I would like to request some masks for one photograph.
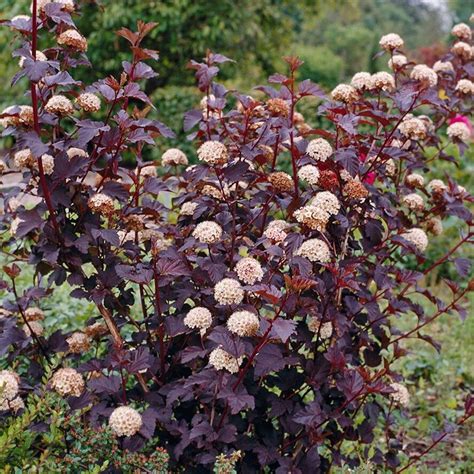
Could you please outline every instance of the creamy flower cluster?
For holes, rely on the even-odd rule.
[[[422,188],[424,185],[424,181],[425,181],[423,176],[417,173],[411,173],[406,176],[405,181],[408,186],[416,188]]]
[[[425,205],[423,198],[419,195],[415,193],[411,193],[409,194],[404,196],[403,198],[403,202],[410,210],[419,211],[423,210]]]
[[[320,175],[319,169],[316,166],[308,164],[301,167],[298,172],[298,177],[303,181],[304,181],[310,185],[317,185]]]
[[[267,107],[270,113],[274,115],[286,117],[288,117],[290,111],[290,107],[288,103],[288,102],[283,99],[279,98],[272,98],[267,101]]]
[[[24,325],[23,326],[23,330],[26,336],[30,337],[34,335],[39,337],[43,334],[44,330],[44,329],[42,325],[39,321],[31,321]]]
[[[455,122],[448,126],[447,130],[447,134],[451,139],[455,138],[461,140],[465,142],[469,140],[471,133],[468,127],[465,123],[461,122]]]
[[[223,230],[220,225],[212,221],[203,221],[197,225],[192,234],[194,237],[202,243],[208,244],[212,244],[218,242],[222,237]]]
[[[10,403],[17,397],[19,390],[19,379],[18,375],[14,372],[9,370],[0,370],[0,411],[6,410],[10,409]]]
[[[70,337],[66,339],[67,345],[68,343],[68,348],[70,353],[79,354],[86,352],[90,349],[91,345],[90,339],[88,335],[81,332],[74,332]]]
[[[259,328],[260,324],[259,319],[257,315],[248,311],[245,310],[241,311],[237,311],[231,314],[231,315],[227,321],[227,326],[229,331],[242,337],[249,336],[254,336],[257,332]]]
[[[180,208],[179,213],[181,215],[188,216],[192,216],[197,208],[198,204],[193,202],[184,202]]]
[[[331,257],[331,253],[329,248],[327,244],[323,241],[316,238],[310,239],[302,243],[302,244],[295,254],[306,258],[312,262],[322,263],[326,263],[330,261]]]
[[[311,205],[319,207],[324,211],[331,215],[335,215],[339,212],[341,205],[337,196],[329,191],[324,191],[316,194],[315,198],[311,201]]]
[[[162,156],[162,164],[165,166],[169,166],[188,165],[188,160],[186,154],[180,150],[176,148],[172,148],[165,151]]]
[[[123,436],[132,436],[139,432],[143,424],[142,418],[139,412],[131,407],[126,406],[122,406],[114,409],[109,418],[109,426],[115,435],[120,437]]]
[[[333,151],[331,144],[326,140],[322,138],[318,138],[310,141],[307,147],[306,152],[309,156],[317,161],[325,162],[328,158],[332,155]]]
[[[212,315],[210,311],[204,307],[198,306],[191,309],[187,314],[184,319],[184,323],[188,328],[194,329],[207,330],[211,326],[212,322]]]
[[[467,79],[460,79],[457,84],[455,90],[460,93],[466,95],[474,95],[474,83],[471,81]]]
[[[409,392],[405,386],[399,383],[393,383],[389,386],[391,387],[393,391],[390,395],[394,402],[398,403],[402,406],[406,406],[409,404],[410,398]]]
[[[88,207],[94,212],[106,216],[112,215],[115,209],[114,200],[109,196],[103,193],[97,193],[89,198],[88,203]]]
[[[72,103],[70,99],[69,99],[63,95],[53,95],[48,101],[45,106],[45,110],[49,113],[57,115],[69,115],[74,112],[74,108]]]
[[[401,134],[408,138],[415,140],[419,140],[425,138],[427,133],[427,129],[425,123],[420,119],[416,117],[406,117],[401,123],[399,127]]]
[[[392,91],[395,87],[395,82],[394,78],[390,73],[383,71],[376,73],[372,75],[371,79],[372,85],[373,83],[373,88],[379,89],[385,91]]]
[[[390,34],[385,35],[380,39],[379,44],[384,50],[391,51],[395,49],[400,49],[404,46],[404,42],[403,40],[398,34],[394,33],[388,33]]]
[[[445,61],[437,60],[433,66],[433,70],[437,73],[446,73],[453,72],[454,70],[452,63],[449,61]]]
[[[435,71],[424,64],[415,65],[410,74],[410,78],[420,82],[430,87],[434,87],[437,83],[438,79],[437,75]]]
[[[468,41],[471,40],[472,36],[471,28],[467,24],[463,23],[459,23],[459,24],[454,25],[451,31],[452,35],[455,36],[460,39]]]
[[[85,385],[84,379],[81,374],[72,368],[62,368],[55,372],[51,380],[51,386],[53,390],[54,390],[62,396],[80,396],[84,389]]]
[[[426,234],[422,229],[418,228],[412,228],[401,234],[402,237],[413,245],[421,252],[425,251],[429,243],[428,238]]]
[[[330,215],[327,211],[322,208],[318,206],[313,204],[309,204],[295,211],[294,215],[297,221],[303,224],[309,228],[313,230],[317,230],[323,232],[326,228],[327,224],[329,221]]]
[[[99,111],[101,106],[101,102],[98,96],[92,93],[86,92],[81,94],[77,97],[76,102],[84,111],[89,112],[95,112]]]
[[[467,61],[468,60],[472,58],[473,54],[472,48],[471,47],[468,43],[461,41],[459,41],[452,46],[451,51],[454,54],[462,59]]]
[[[248,285],[252,285],[259,281],[261,281],[264,275],[264,273],[261,265],[256,259],[249,257],[245,257],[238,261],[235,267],[235,270],[239,279]]]
[[[395,71],[400,69],[404,67],[408,62],[408,60],[406,56],[401,54],[396,54],[391,58],[390,58],[388,62],[388,66],[393,70]]]
[[[333,100],[349,104],[358,100],[359,96],[356,89],[352,86],[347,84],[339,84],[331,91],[331,96]]]
[[[224,278],[215,285],[214,290],[214,297],[219,304],[224,305],[229,305],[240,304],[243,300],[244,296],[244,292],[239,281],[231,278]]]
[[[57,38],[57,44],[62,45],[69,47],[78,51],[83,52],[87,51],[87,41],[78,31],[73,29],[69,29],[60,34]]]
[[[288,224],[282,220],[275,220],[270,222],[265,230],[263,235],[268,239],[274,242],[279,243],[283,242],[286,239],[287,235]]]
[[[320,339],[325,340],[331,338],[333,331],[333,327],[331,322],[322,322],[316,317],[311,317],[308,322],[308,329],[316,334],[320,333],[319,334]]]
[[[240,361],[224,350],[220,347],[217,347],[210,353],[209,358],[209,364],[217,370],[226,370],[231,373],[237,373],[239,370]]]
[[[197,151],[197,154],[200,161],[204,161],[210,165],[222,165],[228,161],[228,154],[227,149],[225,145],[217,141],[206,141],[201,145]]]

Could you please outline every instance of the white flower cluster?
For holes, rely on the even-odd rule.
[[[465,142],[468,141],[471,135],[471,132],[466,124],[462,122],[455,122],[448,126],[447,130],[447,134],[451,139],[455,138],[461,140]]]
[[[331,257],[331,253],[329,248],[327,244],[323,241],[319,239],[315,238],[314,239],[310,239],[302,243],[302,244],[297,251],[296,254],[305,258],[313,262],[326,263],[330,261]]]
[[[81,94],[77,97],[76,102],[84,111],[89,112],[95,112],[99,111],[101,106],[101,102],[98,96],[92,93],[86,92]]]
[[[320,175],[319,170],[316,166],[308,164],[301,167],[298,172],[298,177],[303,181],[311,185],[317,185]]]
[[[373,87],[372,75],[370,73],[366,72],[358,72],[352,77],[351,82],[351,86],[358,90],[359,91],[364,91],[372,89]]]
[[[382,71],[376,73],[372,75],[371,80],[374,88],[379,89],[385,91],[392,91],[395,87],[395,81],[393,76],[387,72]]]
[[[80,354],[88,351],[91,347],[90,338],[86,334],[79,332],[74,332],[70,337],[66,339],[68,346],[69,352],[75,354]]]
[[[326,140],[322,138],[318,138],[310,141],[307,147],[306,153],[312,158],[318,161],[324,162],[332,155],[333,151],[331,144]]]
[[[197,151],[198,159],[212,165],[222,165],[228,161],[228,154],[227,149],[225,145],[217,141],[206,141],[201,145]]]
[[[51,380],[51,387],[58,393],[62,396],[80,396],[84,389],[85,385],[84,380],[81,374],[72,368],[62,368],[55,372]]]
[[[403,199],[403,203],[411,210],[416,211],[420,211],[424,209],[424,202],[423,198],[419,195],[415,193],[411,193],[409,194],[404,196]]]
[[[244,297],[244,292],[239,281],[231,278],[224,278],[215,285],[214,290],[214,297],[219,304],[223,305],[227,305],[240,304]]]
[[[73,147],[72,147],[68,149],[66,153],[69,159],[71,159],[76,156],[83,157],[88,157],[88,153],[84,150],[79,148]]]
[[[212,322],[212,315],[210,311],[204,307],[198,306],[191,309],[187,314],[184,319],[184,323],[188,328],[194,329],[207,330],[211,326]]]
[[[37,321],[44,320],[44,313],[40,308],[36,307],[30,307],[25,310],[24,315],[26,320],[30,322],[33,321]]]
[[[359,96],[356,89],[352,86],[347,84],[339,84],[331,91],[331,96],[333,100],[349,104],[358,100]]]
[[[10,370],[0,370],[0,411],[9,410],[17,411],[16,405],[18,404],[17,398],[21,401],[21,398],[17,397],[20,387],[19,384],[20,379],[16,373]]]
[[[443,232],[443,224],[441,219],[436,217],[431,217],[426,223],[426,227],[429,232],[436,236],[441,235]]]
[[[203,221],[197,225],[192,234],[194,237],[202,243],[208,244],[212,244],[218,242],[222,237],[223,230],[220,225],[215,222],[211,221]]]
[[[274,242],[279,243],[283,242],[286,239],[287,235],[288,224],[282,220],[274,220],[269,223],[263,235],[268,239]]]
[[[87,40],[76,30],[72,29],[68,29],[62,33],[57,37],[57,44],[62,45],[69,47],[78,51],[83,52],[87,51]]]
[[[69,99],[63,95],[54,95],[49,99],[44,108],[49,113],[57,115],[69,115],[74,112],[74,108],[72,103],[70,99]]]
[[[322,323],[317,317],[311,317],[308,322],[308,329],[316,334],[320,333],[319,334],[320,339],[325,340],[331,338],[333,331],[333,327],[331,322],[326,322]]]
[[[428,238],[426,234],[422,229],[418,228],[412,228],[401,234],[403,238],[412,244],[421,252],[425,251],[429,243]]]
[[[424,64],[415,65],[410,74],[410,78],[420,82],[429,87],[434,87],[437,83],[438,79],[437,75],[435,71]]]
[[[260,263],[256,259],[249,257],[245,257],[238,261],[235,267],[235,270],[239,279],[245,283],[249,285],[254,285],[257,281],[261,281],[264,275],[264,273]]]
[[[380,39],[379,44],[383,49],[389,51],[397,49],[401,49],[404,45],[404,41],[403,40],[398,34],[394,33],[388,33],[390,34],[385,35]]]
[[[113,213],[115,209],[114,200],[109,196],[103,193],[97,193],[89,198],[88,203],[88,207],[94,212],[105,216],[109,216]]]
[[[311,201],[311,205],[319,207],[324,211],[331,215],[336,215],[339,211],[341,206],[339,200],[336,195],[328,191],[324,191],[316,194],[315,198]]]
[[[455,90],[460,93],[466,95],[474,95],[474,83],[471,81],[467,79],[460,79],[457,84]]]
[[[237,311],[231,314],[231,315],[227,321],[227,326],[229,331],[242,337],[249,336],[254,336],[257,332],[259,328],[260,324],[257,314],[244,310],[242,311]]]
[[[240,361],[224,350],[220,347],[217,347],[210,353],[209,358],[209,364],[217,370],[226,370],[231,373],[237,373],[239,370]]]
[[[136,410],[127,406],[122,406],[114,409],[109,418],[109,426],[115,435],[120,437],[123,436],[132,436],[139,432],[143,423],[140,413]]]
[[[397,383],[393,383],[389,386],[395,391],[390,394],[391,399],[397,403],[403,406],[407,406],[408,405],[410,400],[410,396],[408,391],[406,387],[404,385]]]
[[[399,128],[401,134],[410,139],[417,140],[425,138],[427,133],[427,129],[425,123],[420,119],[416,117],[407,117],[400,123]]]
[[[198,204],[193,202],[184,202],[180,208],[179,213],[181,215],[188,216],[192,216],[197,208]]]
[[[462,40],[470,41],[472,37],[472,34],[471,29],[468,24],[463,23],[459,23],[459,24],[454,25],[451,31],[452,35]]]
[[[408,186],[416,188],[422,188],[424,185],[424,181],[425,181],[423,176],[417,173],[411,173],[406,176],[405,181]]]
[[[33,335],[38,336],[38,337],[42,335],[44,331],[44,329],[42,325],[39,321],[31,321],[24,325],[23,326],[23,330],[26,336],[29,337]]]
[[[393,70],[395,71],[400,69],[408,63],[408,60],[406,56],[401,54],[396,54],[391,58],[390,58],[388,62],[388,66]]]
[[[467,61],[468,60],[472,58],[473,54],[472,48],[471,47],[468,43],[461,41],[459,41],[452,46],[451,51],[454,54],[462,59]]]
[[[437,73],[444,73],[453,72],[454,70],[452,63],[449,61],[445,61],[437,60],[433,66],[433,70]]]
[[[428,187],[431,192],[435,194],[440,194],[447,190],[448,189],[447,185],[441,180],[439,179],[433,179],[428,183]]]
[[[176,148],[172,148],[165,151],[162,156],[162,162],[163,166],[169,166],[188,165],[188,160],[184,152]]]
[[[325,230],[330,217],[330,214],[325,210],[323,208],[313,204],[309,204],[295,211],[294,215],[297,221],[303,224],[309,228],[313,230],[317,230],[321,232]]]
[[[34,166],[36,161],[32,154],[30,149],[26,148],[15,153],[13,158],[13,162],[14,166],[20,170],[23,170],[30,167]]]

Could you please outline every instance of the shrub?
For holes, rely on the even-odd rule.
[[[470,97],[456,90],[458,79],[469,77],[471,48],[458,42],[447,57],[455,72],[439,72],[407,64],[390,73],[358,74],[351,85],[337,85],[329,98],[311,80],[296,81],[301,60],[287,57],[288,73],[271,75],[268,85],[256,88],[266,96],[262,101],[228,90],[214,80],[227,57],[209,51],[202,62],[191,61],[203,99],[200,107],[185,114],[184,129],[194,144],[199,165],[186,167],[187,157],[178,150],[169,150],[158,174],[154,163],[143,162],[143,152],[157,137],[174,138],[170,128],[147,117],[151,104],[141,85],[156,74],[145,61],[157,59],[157,53],[142,44],[155,25],[139,22],[135,32],[123,28],[117,33],[130,43],[132,53],[119,78],[109,77],[87,86],[73,79],[74,68],[86,65],[87,40],[74,28],[71,3],[35,2],[33,18],[23,17],[4,22],[22,41],[14,54],[25,59],[15,81],[28,81],[32,106],[12,106],[0,116],[15,146],[2,165],[2,173],[22,172],[21,193],[38,198],[27,206],[20,198],[19,186],[4,195],[5,213],[1,217],[2,230],[10,235],[3,247],[9,259],[1,285],[11,295],[3,301],[0,348],[9,371],[0,374],[9,388],[1,397],[7,422],[28,392],[54,391],[66,399],[69,411],[82,410],[79,431],[103,430],[97,442],[108,444],[112,432],[122,450],[137,452],[152,438],[169,453],[170,468],[190,472],[217,471],[328,472],[334,464],[357,468],[361,461],[381,469],[404,471],[418,456],[401,466],[403,438],[397,427],[398,414],[409,405],[409,391],[393,364],[407,355],[402,344],[411,337],[436,345],[423,329],[445,312],[466,314],[463,302],[474,283],[468,283],[469,261],[453,257],[457,249],[473,242],[472,216],[466,205],[473,197],[451,179],[426,182],[422,176],[434,160],[455,161],[444,148],[451,140],[463,153],[471,133],[465,118],[471,111]],[[71,297],[93,301],[98,312],[80,332],[44,334],[42,306],[51,292],[66,282],[73,287]],[[435,261],[425,259],[430,233],[440,234],[442,220],[450,215],[465,223],[461,237]],[[447,282],[453,298],[441,302],[422,283],[423,277],[450,260],[465,282]],[[332,125],[325,130],[311,128],[295,108],[308,97],[323,100],[318,112]],[[32,285],[22,291],[16,283],[23,265],[35,268]],[[404,43],[396,34],[384,36],[380,44],[393,56]],[[417,324],[405,333],[397,329],[397,318],[415,313]],[[107,112],[104,122],[83,108],[94,109],[98,99]],[[463,424],[474,412],[469,398],[458,424]],[[425,297],[437,307],[427,315],[418,300]],[[40,61],[36,52],[39,34],[46,57]],[[121,165],[132,157],[138,165],[132,172]],[[425,452],[454,430],[450,425]],[[404,263],[415,257],[418,269],[407,270]],[[428,158],[423,151],[428,145],[437,151]],[[377,437],[373,449],[363,449]]]

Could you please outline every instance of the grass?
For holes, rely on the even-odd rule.
[[[443,432],[445,422],[453,422],[463,414],[464,401],[469,394],[474,392],[474,318],[468,316],[463,322],[457,314],[448,314],[441,317],[428,327],[426,333],[442,344],[439,354],[430,344],[418,339],[407,341],[404,347],[410,350],[409,356],[405,358],[399,367],[408,382],[412,396],[407,418],[401,421],[407,443],[404,449],[406,455],[415,456],[431,445],[433,432]],[[471,419],[448,439],[439,444],[416,465],[405,472],[422,474],[435,473],[474,473],[474,421]],[[413,328],[414,320],[399,321],[401,329]],[[439,296],[444,296],[446,290],[439,285],[437,292]],[[471,295],[468,307],[473,308],[474,299]],[[425,305],[428,312],[431,308]]]

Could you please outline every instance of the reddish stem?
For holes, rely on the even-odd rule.
[[[41,187],[45,202],[48,209],[53,226],[59,238],[61,234],[60,229],[56,217],[49,188],[45,176],[42,158],[40,155],[37,159]],[[36,84],[32,81],[30,81],[30,90],[33,110],[34,130],[40,139],[40,130],[38,110],[38,100],[36,88]],[[36,62],[37,38],[38,31],[37,14],[37,0],[33,0],[32,7],[33,11],[32,20],[32,40],[31,45],[33,58]]]

